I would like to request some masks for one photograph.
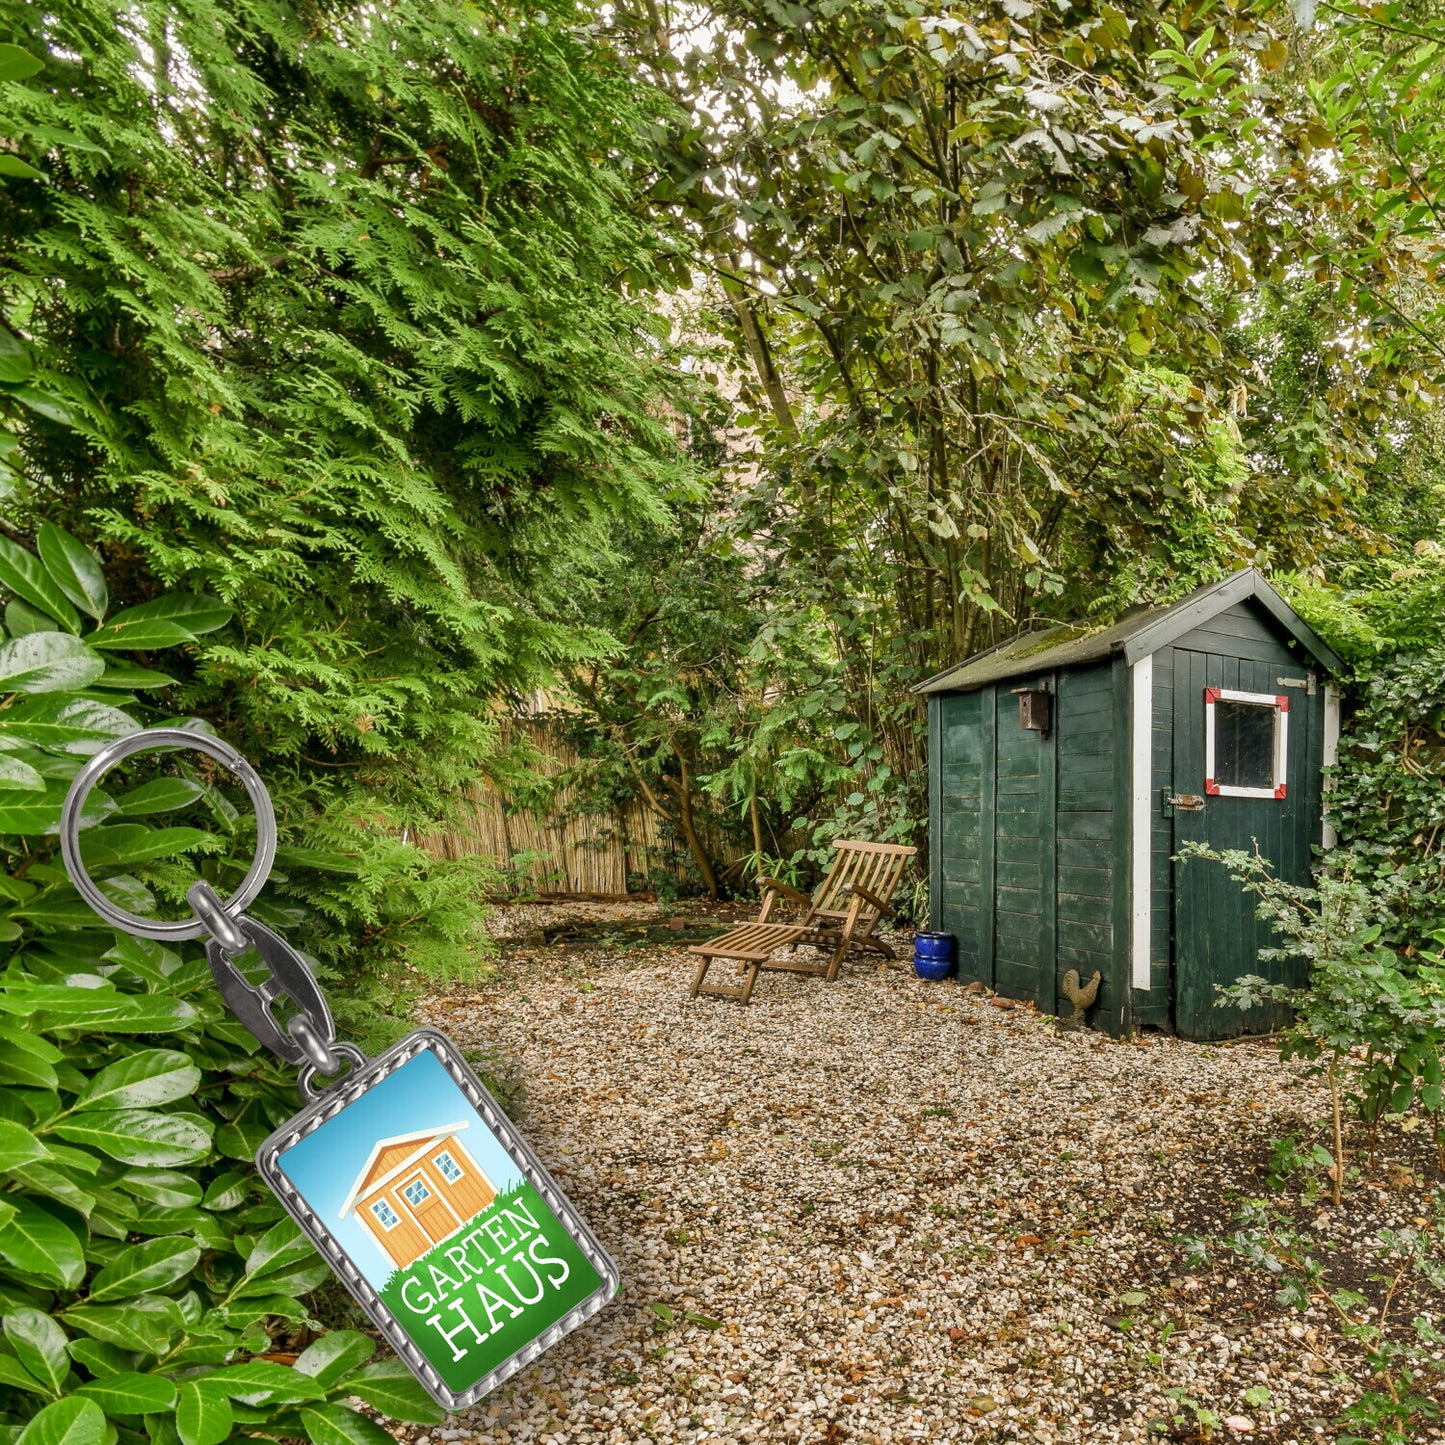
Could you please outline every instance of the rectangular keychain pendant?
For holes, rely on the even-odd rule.
[[[263,1179],[436,1401],[455,1411],[474,1403],[602,1309],[619,1288],[619,1269],[445,1035],[424,1027],[358,1068],[270,1136],[256,1154]]]

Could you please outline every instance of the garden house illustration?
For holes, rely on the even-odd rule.
[[[350,1189],[339,1215],[343,1220],[353,1211],[397,1268],[404,1268],[463,1227],[494,1200],[495,1188],[458,1136],[469,1126],[461,1122],[391,1137],[377,1142]]]
[[[1063,982],[1072,969],[1085,987],[1096,971],[1101,978],[1090,1022],[1118,1034],[1149,1025],[1200,1039],[1274,1030],[1286,1017],[1281,1007],[1221,1008],[1215,987],[1251,973],[1302,984],[1303,964],[1256,957],[1272,937],[1247,896],[1217,861],[1177,859],[1185,843],[1258,851],[1290,882],[1308,883],[1313,848],[1323,843],[1322,778],[1338,738],[1338,699],[1329,681],[1341,662],[1255,569],[1247,569],[1162,609],[1138,612],[1107,628],[1063,626],[1018,637],[933,677],[916,689],[928,698],[932,927],[957,938],[960,975],[1051,1013],[1070,1012]]]

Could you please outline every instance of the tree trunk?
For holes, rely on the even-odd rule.
[[[624,744],[622,753],[648,807],[683,836],[696,863],[709,898],[716,901],[719,894],[716,873],[697,833],[693,817],[690,784],[690,771],[685,759],[674,745],[674,751],[679,759],[682,775],[681,784],[667,779],[669,787],[678,799],[679,807],[677,816],[667,809],[643,776],[630,752]]]
[[[759,381],[764,389],[777,424],[790,437],[796,437],[796,422],[780,376],[774,364],[771,351],[746,288],[731,275],[721,271],[720,278],[723,289],[737,317],[748,353]],[[741,269],[737,256],[730,255],[725,258],[730,269],[735,273]]]
[[[672,785],[678,799],[681,830],[697,865],[709,898],[714,901],[719,897],[715,871],[697,832],[693,813],[690,780],[690,770],[686,760],[680,751],[674,748],[680,764],[680,780]]]

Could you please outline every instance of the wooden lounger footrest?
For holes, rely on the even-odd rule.
[[[707,995],[743,1001],[748,991],[745,985],[733,988],[703,984],[697,987],[693,996]]]
[[[767,959],[759,965],[766,972],[785,971],[811,975],[825,975],[828,970],[830,962],[826,959],[816,960],[788,959]]]

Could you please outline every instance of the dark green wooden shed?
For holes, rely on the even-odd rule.
[[[1260,964],[1256,951],[1269,940],[1248,899],[1217,863],[1173,861],[1185,841],[1260,850],[1287,880],[1308,882],[1313,848],[1327,841],[1321,811],[1322,772],[1338,737],[1338,697],[1329,682],[1342,663],[1256,570],[1247,569],[1163,609],[1138,612],[1107,628],[1059,627],[1014,639],[929,679],[917,689],[929,699],[932,928],[958,938],[960,980],[977,980],[1053,1014],[1073,1011],[1060,985],[1067,970],[1103,976],[1089,1023],[1120,1035],[1148,1025],[1200,1039],[1270,1031],[1284,1022],[1278,1009],[1242,1010],[1215,1007],[1215,986],[1250,972],[1300,982],[1296,964]]]

